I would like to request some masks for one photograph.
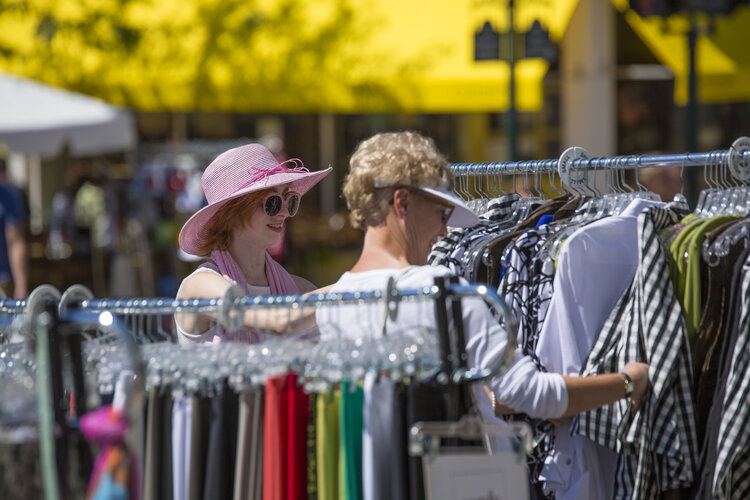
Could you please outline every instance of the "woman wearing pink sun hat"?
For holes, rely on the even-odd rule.
[[[238,284],[248,296],[306,293],[314,290],[315,286],[303,278],[289,274],[284,268],[270,257],[267,250],[277,242],[288,218],[297,214],[301,197],[331,171],[331,167],[321,171],[309,172],[297,158],[279,163],[268,149],[259,144],[249,144],[223,152],[206,169],[201,178],[201,183],[208,205],[197,212],[183,225],[179,237],[179,245],[184,252],[209,259],[195,271],[184,279],[177,293],[177,299],[221,297],[232,284]],[[220,342],[227,339],[255,342],[263,340],[264,336],[254,332],[244,331],[227,334],[210,316],[178,313],[175,317],[179,343]]]

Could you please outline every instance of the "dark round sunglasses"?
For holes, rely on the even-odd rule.
[[[274,194],[265,199],[264,206],[265,213],[269,216],[275,216],[280,212],[283,205],[284,199],[279,194]],[[300,197],[297,193],[290,193],[286,199],[288,213],[291,218],[298,212]]]

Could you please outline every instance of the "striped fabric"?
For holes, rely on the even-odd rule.
[[[713,484],[715,497],[719,499],[750,499],[750,427],[747,422],[750,416],[750,256],[742,265],[740,294],[741,306],[740,321],[737,327],[738,335],[732,353],[729,375],[726,384],[721,423],[719,430],[717,447],[718,455]]]
[[[540,249],[552,232],[550,225],[546,224],[522,234],[506,251],[503,257],[503,263],[507,270],[500,284],[498,291],[519,321],[518,342],[523,354],[530,356],[540,371],[546,371],[536,353],[536,346],[552,293],[554,277],[554,262],[536,259]],[[530,425],[533,433],[533,448],[527,455],[527,463],[530,479],[537,483],[546,460],[554,448],[555,428],[548,420],[531,418],[524,414],[518,414],[505,418],[512,421],[522,421]],[[552,493],[543,498],[555,498]]]
[[[498,291],[519,321],[518,341],[523,353],[530,356],[541,370],[545,370],[536,354],[536,347],[552,294],[554,277],[554,263],[550,261],[543,261],[537,258],[540,249],[552,232],[550,225],[546,224],[536,228],[528,230],[510,245],[503,256],[503,264],[506,268],[506,272],[500,284]]]
[[[509,193],[491,201],[487,207],[487,211],[479,217],[479,223],[471,228],[454,228],[443,238],[434,245],[427,259],[427,263],[434,266],[441,265],[448,267],[456,275],[465,276],[465,263],[463,258],[467,251],[476,241],[496,232],[503,222],[513,213],[520,196],[516,193]]]
[[[694,476],[698,454],[692,386],[692,368],[685,322],[670,279],[667,256],[658,240],[658,232],[679,220],[678,210],[653,207],[638,216],[639,264],[634,280],[615,306],[581,371],[582,375],[621,372],[628,361],[648,362],[651,389],[640,411],[633,415],[629,412],[629,401],[624,399],[614,404],[581,414],[574,419],[571,430],[619,453],[613,499],[655,499],[661,497],[661,492],[691,485]]]

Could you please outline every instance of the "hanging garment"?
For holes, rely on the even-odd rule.
[[[203,496],[204,500],[223,499],[228,499],[232,498],[234,484],[235,460],[237,450],[237,434],[239,406],[238,397],[225,380],[222,386],[212,399],[208,431],[209,435]]]
[[[392,500],[406,500],[408,496],[406,472],[406,432],[404,428],[403,415],[399,410],[403,408],[403,403],[396,400],[403,395],[403,390],[397,387],[395,383],[370,371],[365,377],[364,390],[364,399],[363,450],[362,456],[363,466],[363,496],[365,500],[377,500],[386,498]]]
[[[148,399],[144,485],[144,500],[157,500],[163,498],[172,498],[172,453],[171,436],[172,414],[172,402],[171,391],[167,388],[152,388],[149,393]]]
[[[86,499],[107,500],[139,500],[137,463],[125,444],[125,435],[128,429],[128,425],[122,412],[115,411],[108,405],[80,417],[80,428],[87,440],[97,444],[101,447],[101,452],[94,465],[86,494]]]
[[[417,422],[446,421],[446,393],[444,385],[439,385],[435,380],[425,382],[414,382],[406,386],[405,404],[406,412],[406,429],[410,429]],[[425,500],[425,495],[422,462],[422,457],[416,456],[409,456],[408,461],[409,499],[414,500]]]
[[[260,481],[260,477],[257,473],[256,468],[259,452],[262,448],[259,438],[259,423],[262,418],[262,389],[257,387],[245,387],[240,395],[239,401],[238,432],[237,453],[235,463],[233,500],[256,500],[255,489],[256,481]]]
[[[629,401],[625,400],[578,415],[573,422],[573,430],[599,444],[619,452],[613,498],[657,499],[663,491],[687,487],[693,480],[698,452],[692,389],[692,372],[685,323],[669,277],[668,260],[658,238],[658,231],[680,220],[676,210],[651,207],[638,216],[639,265],[634,281],[612,311],[582,369],[582,375],[621,372],[627,361],[644,361],[649,363],[650,391],[639,412],[632,416],[629,411]]]
[[[200,395],[194,395],[192,398],[192,413],[190,433],[191,450],[190,457],[190,464],[188,481],[189,485],[188,494],[189,500],[201,500],[203,497],[205,480],[206,462],[206,458],[208,449],[209,433],[208,434],[211,405],[211,400],[207,397]]]
[[[736,260],[731,266],[729,272],[730,278],[730,288],[725,321],[721,333],[721,340],[717,347],[718,351],[715,355],[718,359],[716,382],[713,388],[713,396],[710,402],[710,407],[703,433],[704,437],[699,460],[699,469],[700,473],[695,480],[689,498],[699,500],[714,500],[714,479],[718,457],[718,437],[724,410],[723,405],[730,369],[730,362],[739,333],[738,328],[742,308],[739,302],[744,293],[742,289],[742,269],[747,258],[750,253],[744,246],[743,241],[741,251]]]
[[[339,500],[338,477],[338,468],[340,448],[340,432],[339,428],[340,402],[340,390],[331,391],[324,393],[318,394],[316,398],[317,412],[316,439],[316,454],[318,466],[318,499],[323,500]]]
[[[263,500],[286,500],[286,478],[284,471],[286,466],[287,432],[287,424],[286,420],[288,413],[286,408],[287,402],[283,392],[286,382],[285,375],[267,378],[265,389],[264,439],[263,468]]]
[[[307,436],[306,431],[309,418],[309,396],[305,394],[302,387],[298,382],[299,376],[295,373],[291,373],[286,376],[283,396],[286,400],[286,441],[287,445],[286,454],[286,466],[285,470],[286,480],[286,500],[302,500],[306,499],[307,483]]]
[[[528,230],[510,245],[503,258],[504,275],[498,291],[519,321],[517,341],[522,352],[530,357],[539,369],[546,371],[536,354],[536,346],[539,332],[546,316],[547,307],[551,296],[554,273],[554,263],[550,260],[542,260],[537,258],[539,250],[551,233],[550,225],[544,225],[537,228]],[[546,459],[554,448],[554,427],[549,420],[532,418],[524,414],[515,414],[505,418],[510,421],[523,421],[532,428],[534,446],[527,455],[527,464],[530,480],[536,484]],[[548,499],[553,496],[545,495]]]
[[[565,240],[558,255],[557,267],[546,317],[538,334],[536,354],[547,370],[566,375],[577,375],[597,338],[609,314],[632,280],[638,267],[637,216],[647,208],[666,204],[643,199],[631,201],[620,215],[604,218],[581,227]],[[546,458],[541,478],[545,483],[545,491],[554,492],[556,499],[605,498],[613,491],[616,456],[614,450],[601,446],[581,436],[570,436],[569,424],[556,425],[553,455]]]
[[[260,386],[255,388],[255,400],[251,432],[252,436],[251,441],[256,443],[251,450],[249,464],[249,474],[250,496],[246,498],[253,500],[262,500],[263,496],[263,479],[264,463],[263,464],[264,443],[265,391],[264,387]]]
[[[549,300],[551,296],[554,276],[554,263],[537,259],[538,252],[552,231],[550,225],[544,225],[525,232],[509,246],[503,258],[503,266],[506,270],[498,290],[502,297],[513,312],[519,323],[517,341],[524,354],[531,355],[538,367],[544,368],[536,355],[536,347],[541,327],[546,317]]]
[[[673,259],[676,259],[677,270],[680,274],[679,280],[682,287],[682,293],[678,295],[684,314],[689,337],[692,342],[698,329],[702,307],[701,278],[702,246],[706,233],[729,222],[737,221],[737,217],[731,216],[718,216],[707,220],[698,220],[692,223],[682,231],[670,250]]]
[[[247,482],[250,474],[249,467],[249,457],[253,444],[251,441],[252,437],[251,430],[254,401],[254,395],[251,388],[246,387],[241,391],[239,399],[238,428],[237,435],[237,451],[235,461],[235,467],[233,491],[233,500],[243,500],[249,496],[249,492],[250,486]]]
[[[540,251],[551,237],[566,226],[566,221],[574,214],[582,199],[579,195],[569,200],[552,214],[548,213],[539,217],[535,228],[527,230],[510,243],[503,256],[500,266],[502,278],[499,287],[499,293],[514,313],[519,322],[518,342],[522,352],[530,357],[541,371],[547,371],[536,355],[536,347],[541,327],[545,320],[550,299],[552,295],[554,274],[554,262],[541,256]],[[517,414],[506,417],[506,420],[524,422],[532,428],[534,446],[527,455],[527,465],[532,483],[537,483],[541,470],[554,448],[554,427],[549,420],[533,418],[523,414]],[[548,494],[538,491],[538,496],[552,499],[552,493]]]
[[[746,259],[741,272],[740,301],[740,319],[736,329],[737,334],[731,353],[729,364],[730,368],[728,374],[722,407],[723,411],[718,437],[717,448],[718,453],[713,484],[713,490],[718,498],[743,499],[750,495],[750,428],[747,424],[750,417],[750,259]]]
[[[733,274],[736,263],[744,260],[743,256],[746,252],[744,241],[739,241],[728,248],[727,254],[711,265],[706,265],[707,290],[705,303],[694,342],[691,349],[696,399],[696,423],[699,446],[703,444],[708,416],[716,387],[719,368],[719,360],[723,333],[726,328],[730,307],[729,301],[733,282],[739,274]],[[707,233],[706,240],[710,245],[726,229],[735,226],[735,222],[729,222]]]
[[[614,306],[633,280],[638,264],[637,216],[647,208],[654,206],[664,206],[664,203],[638,199],[630,203],[620,215],[604,218],[582,227],[569,237],[562,246],[557,259],[557,267],[545,319],[541,325],[535,349],[536,355],[548,370],[567,375],[577,375]]]
[[[343,381],[341,385],[340,420],[340,442],[341,450],[339,456],[339,491],[344,500],[360,500],[362,496],[362,451],[363,411],[364,397],[362,388],[353,382]]]
[[[44,489],[42,479],[42,470],[40,458],[40,443],[36,440],[21,442],[0,442],[0,490],[6,498],[18,499],[39,499],[44,498]],[[24,481],[19,481],[18,477],[23,477]]]
[[[687,243],[692,232],[702,221],[692,214],[688,214],[678,223],[663,229],[660,233],[660,238],[664,243],[668,243],[668,250],[671,257],[669,261],[670,271],[670,275],[673,281],[675,293],[678,299],[682,300],[685,294],[686,280],[687,275],[684,271],[685,261],[683,257]]]
[[[503,233],[485,245],[483,257],[475,261],[471,277],[472,281],[482,282],[494,287],[498,287],[503,273],[501,264],[503,255],[507,247],[522,234],[536,226],[540,218],[545,215],[553,215],[560,209],[567,205],[571,198],[566,195],[549,200],[534,210],[527,218],[515,225],[511,231]]]
[[[317,402],[314,394],[309,395],[309,411],[308,420],[306,426],[307,433],[306,438],[306,482],[307,500],[318,500],[318,488],[317,479],[318,475],[317,452]]]
[[[172,460],[173,500],[187,500],[189,488],[189,474],[191,455],[191,446],[190,446],[192,411],[192,400],[184,397],[179,397],[174,400],[172,408]]]

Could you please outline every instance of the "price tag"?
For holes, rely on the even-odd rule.
[[[590,159],[590,154],[582,147],[573,146],[565,150],[560,157],[558,163],[558,172],[563,182],[578,194],[585,194],[584,187],[588,186],[588,169],[582,168],[573,168],[571,163],[575,160],[584,159]]]
[[[740,137],[733,142],[728,154],[728,162],[731,173],[738,180],[745,182],[750,181],[750,159],[744,156],[750,152],[750,137]]]
[[[427,456],[423,457],[423,468],[425,476],[426,496],[429,500],[474,500],[478,499],[501,500],[525,500],[529,498],[527,474],[516,453],[507,452],[490,455],[464,454],[443,454],[432,457]]]

